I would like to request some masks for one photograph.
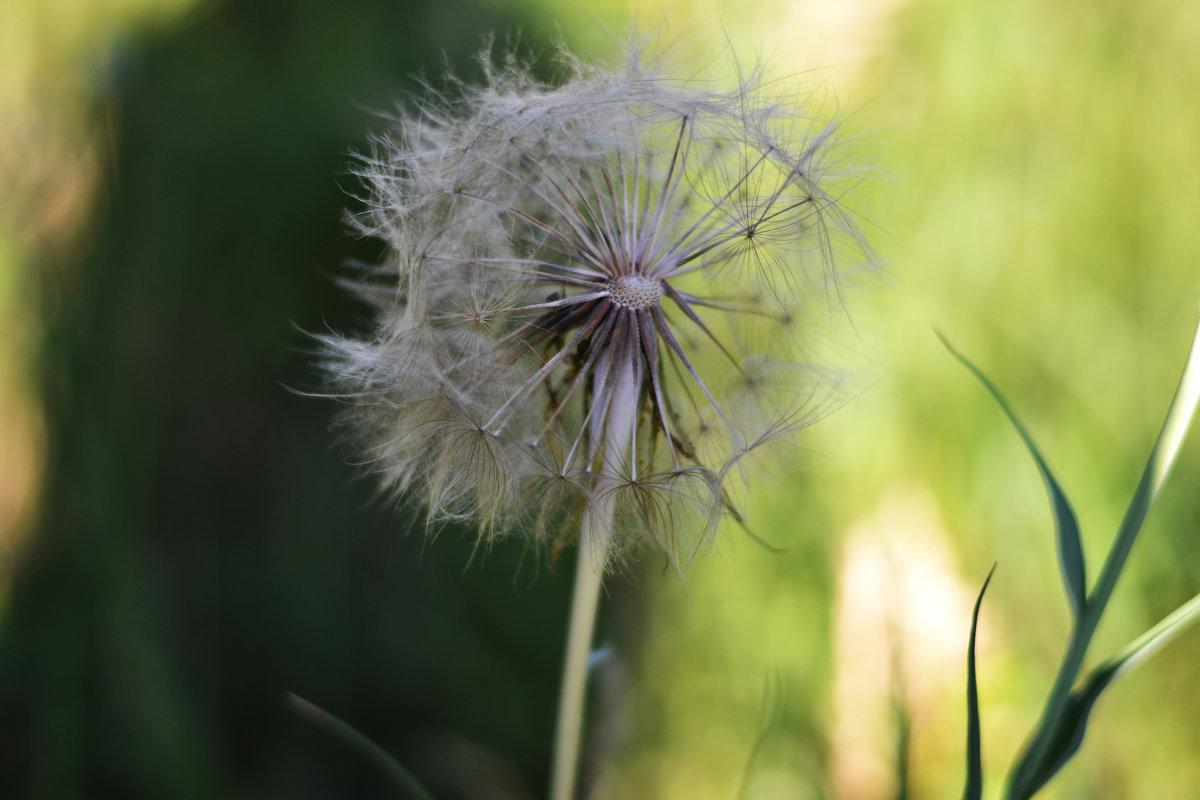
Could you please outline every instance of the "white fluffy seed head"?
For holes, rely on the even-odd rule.
[[[669,64],[649,65],[636,52],[613,66],[596,66],[562,55],[570,75],[559,85],[540,84],[514,58],[489,68],[487,85],[431,94],[399,119],[360,168],[371,194],[357,227],[389,244],[387,260],[360,280],[361,293],[378,308],[375,330],[363,336],[329,336],[331,380],[349,402],[348,427],[366,461],[392,489],[424,504],[431,521],[475,520],[484,538],[516,530],[542,539],[571,539],[579,511],[601,498],[616,509],[612,533],[619,550],[651,542],[677,563],[689,558],[737,493],[729,480],[750,452],[803,426],[818,412],[826,377],[802,358],[807,304],[838,285],[834,253],[869,257],[852,217],[840,203],[845,189],[835,168],[837,121],[804,117],[808,96],[789,94],[754,72],[730,87],[668,77]]]

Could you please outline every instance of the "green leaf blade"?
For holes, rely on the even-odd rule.
[[[978,619],[983,598],[996,569],[994,564],[981,589],[974,606],[969,638],[967,673],[967,745],[966,749],[967,765],[963,800],[981,800],[983,783],[981,740],[981,728],[975,654]]]
[[[1120,573],[1147,516],[1180,450],[1200,400],[1200,325],[1198,325],[1180,381],[1141,478],[1125,514],[1092,596],[1102,605],[1107,602],[1113,591]]]
[[[1049,496],[1056,532],[1056,547],[1065,590],[1074,620],[1078,620],[1083,612],[1086,600],[1086,569],[1078,521],[1073,509],[1060,485],[1028,432],[991,381],[969,360],[952,346],[939,331],[938,336],[948,351],[976,377],[1000,407],[1018,433],[1033,457]]]
[[[1071,694],[1057,727],[1050,739],[1049,747],[1045,751],[1042,761],[1031,769],[1027,785],[1027,792],[1021,797],[1031,797],[1053,778],[1078,750],[1082,743],[1090,713],[1101,692],[1111,681],[1113,674],[1103,676],[1097,673],[1093,675],[1085,686]]]
[[[1102,693],[1117,677],[1141,663],[1200,618],[1200,594],[1177,609],[1117,654],[1100,665],[1088,676],[1083,685],[1072,693],[1040,763],[1029,767],[1027,778],[1028,793],[1023,796],[1031,796],[1043,786],[1060,770],[1082,745],[1091,711]]]
[[[432,794],[401,764],[384,749],[355,728],[331,713],[291,692],[285,692],[285,700],[296,714],[308,720],[342,742],[372,763],[402,792],[401,796],[417,800],[435,800]]]

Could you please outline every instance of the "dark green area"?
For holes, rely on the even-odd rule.
[[[17,567],[0,649],[0,796],[40,798],[393,797],[393,789],[372,765],[289,711],[283,693],[292,691],[347,720],[405,763],[441,799],[540,796],[551,738],[570,564],[553,569],[514,540],[473,561],[470,535],[450,528],[428,545],[419,526],[374,497],[371,481],[357,480],[330,432],[337,405],[293,391],[320,390],[309,331],[361,329],[370,321],[335,283],[347,259],[377,259],[380,245],[350,238],[341,217],[354,185],[346,168],[402,92],[416,90],[413,73],[440,74],[444,58],[467,76],[485,31],[513,29],[515,21],[468,2],[261,0],[208,7],[179,27],[122,46],[97,98],[97,112],[112,114],[115,135],[102,208],[87,249],[43,287],[49,332],[41,355],[49,428],[49,465],[35,544]],[[543,43],[543,33],[526,29],[525,41]]]

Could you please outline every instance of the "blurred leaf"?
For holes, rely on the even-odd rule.
[[[975,649],[978,618],[983,598],[997,565],[993,565],[981,589],[974,607],[969,639],[967,695],[967,772],[963,800],[977,800],[981,799],[983,780],[982,775],[981,732],[976,674]]]
[[[783,712],[783,686],[782,677],[777,673],[767,682],[763,695],[763,721],[746,761],[738,790],[735,795],[735,800],[742,800],[746,797],[755,768],[762,752],[772,738],[778,735],[782,722]]]
[[[950,353],[972,372],[1000,406],[1027,446],[1034,459],[1047,490],[1050,500],[1055,522],[1058,554],[1064,582],[1074,619],[1078,620],[1083,611],[1086,597],[1086,572],[1077,519],[1065,495],[1027,430],[1018,419],[990,380],[971,362],[954,348],[941,333],[937,332],[939,338]]]
[[[402,796],[422,800],[435,800],[432,794],[402,765],[375,742],[341,719],[293,693],[287,692],[285,697],[293,711],[317,725],[373,763],[401,790]]]

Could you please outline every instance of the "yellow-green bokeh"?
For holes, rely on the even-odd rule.
[[[1078,509],[1093,580],[1166,410],[1191,339],[1200,294],[1200,183],[1192,178],[1199,148],[1200,10],[1180,4],[914,2],[770,3],[741,14],[717,4],[670,4],[670,29],[690,33],[689,47],[721,48],[729,41],[744,59],[765,52],[775,66],[827,84],[851,116],[847,125],[877,171],[849,201],[862,213],[887,270],[878,286],[847,297],[857,334],[844,347],[860,356],[866,389],[809,435],[803,473],[764,481],[751,505],[757,531],[789,552],[771,555],[730,531],[714,556],[693,565],[683,586],[668,576],[654,590],[653,616],[633,698],[662,735],[629,749],[613,782],[615,796],[726,798],[738,790],[767,701],[794,718],[747,787],[747,797],[886,797],[893,790],[895,734],[889,703],[890,658],[902,658],[913,726],[910,779],[914,796],[950,796],[961,790],[964,736],[964,653],[969,604],[993,560],[1000,566],[985,608],[980,668],[989,795],[998,795],[1001,777],[1035,721],[1065,641],[1068,611],[1058,580],[1047,501],[1029,456],[992,401],[936,340],[937,327],[989,373],[1029,426]],[[1045,796],[1143,796],[1184,797],[1200,779],[1196,719],[1200,698],[1185,689],[1199,646],[1193,633],[1128,678],[1102,700],[1081,753]],[[1095,645],[1098,658],[1124,644],[1200,588],[1200,549],[1194,537],[1199,448],[1193,443],[1140,543]],[[637,4],[639,20],[656,19],[660,8]]]
[[[644,646],[635,661],[630,737],[599,786],[613,798],[750,798],[884,798],[894,792],[893,688],[903,686],[912,720],[911,796],[955,796],[963,771],[965,650],[969,605],[993,561],[1000,564],[984,610],[980,657],[985,763],[990,797],[1037,716],[1065,640],[1068,614],[1057,574],[1048,506],[1029,456],[993,402],[936,341],[935,326],[991,376],[1034,435],[1076,507],[1093,578],[1132,491],[1182,367],[1200,299],[1200,104],[1200,5],[1159,0],[1140,3],[918,0],[733,3],[606,2],[588,5],[519,0],[523,13],[557,21],[567,42],[603,56],[614,32],[633,18],[671,38],[698,58],[718,60],[729,46],[750,62],[762,55],[776,72],[825,87],[847,115],[847,133],[873,170],[850,199],[882,257],[878,279],[848,286],[846,305],[855,325],[830,355],[852,354],[859,380],[854,399],[804,435],[798,468],[760,477],[750,488],[753,529],[785,552],[768,553],[732,529],[679,580],[649,564],[639,579],[649,600]],[[40,324],[28,299],[34,269],[82,227],[104,169],[105,117],[87,104],[86,80],[117,35],[156,20],[176,19],[191,3],[180,0],[9,2],[0,11],[0,168],[10,196],[0,210],[0,311],[12,332],[0,342],[0,434],[6,444],[0,482],[0,540],[25,523],[41,454],[39,400],[28,372]],[[1100,702],[1083,748],[1045,797],[1187,798],[1200,783],[1200,694],[1194,686],[1200,634],[1192,631],[1121,682]],[[1096,657],[1111,653],[1200,589],[1199,445],[1193,440],[1139,543],[1096,643]],[[776,720],[748,776],[744,773],[760,728]]]
[[[12,565],[16,562],[36,513],[36,495],[45,456],[44,425],[33,369],[43,329],[39,309],[57,305],[59,298],[50,298],[46,306],[40,306],[36,287],[44,280],[67,291],[71,277],[57,272],[88,227],[102,182],[106,151],[113,122],[111,110],[96,102],[107,63],[123,37],[169,22],[197,3],[191,0],[13,0],[0,7],[0,183],[5,189],[0,205],[0,317],[5,320],[5,335],[0,338],[0,547],[8,556],[0,571],[0,607],[4,601]]]

